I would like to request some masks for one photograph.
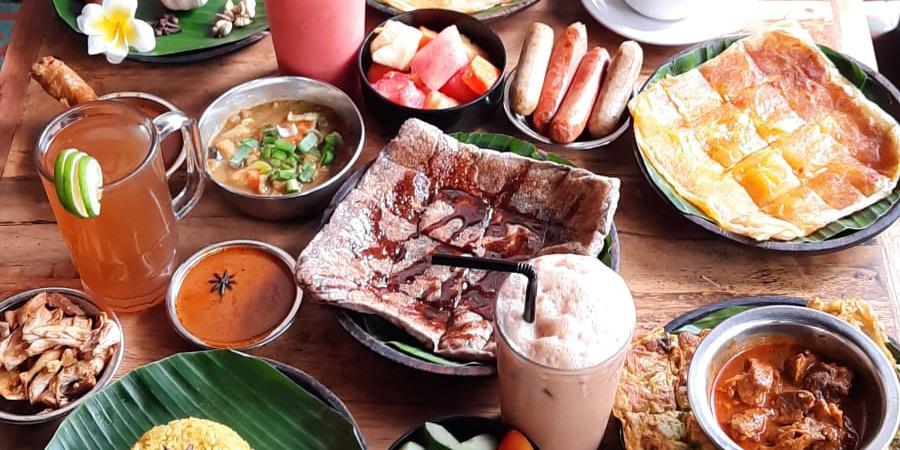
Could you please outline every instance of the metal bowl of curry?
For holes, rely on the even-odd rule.
[[[881,450],[888,447],[900,423],[900,382],[886,356],[869,337],[849,323],[827,313],[796,306],[766,306],[737,314],[713,329],[696,350],[689,370],[687,383],[690,406],[702,430],[719,448],[732,449],[794,448],[798,449],[827,448]]]
[[[329,84],[308,78],[291,76],[277,76],[252,80],[234,87],[212,102],[200,118],[199,127],[203,146],[207,149],[205,173],[219,189],[228,203],[246,215],[264,220],[282,220],[317,214],[323,210],[337,189],[350,174],[363,149],[365,129],[362,117],[354,102],[341,90]]]
[[[195,253],[178,268],[172,278],[166,297],[168,315],[178,333],[201,348],[225,348],[237,350],[247,350],[264,346],[284,333],[293,322],[302,302],[302,292],[298,287],[293,275],[295,261],[284,250],[266,243],[252,240],[233,240],[211,245]]]

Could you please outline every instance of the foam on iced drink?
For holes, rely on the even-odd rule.
[[[503,333],[512,347],[519,353],[537,363],[558,369],[575,370],[596,366],[620,352],[630,339],[636,324],[635,306],[629,290],[621,277],[602,263],[598,258],[577,255],[555,254],[538,257],[530,261],[538,274],[538,294],[536,300],[536,319],[532,325],[523,319],[527,278],[515,273],[505,282],[498,296],[496,316]]]

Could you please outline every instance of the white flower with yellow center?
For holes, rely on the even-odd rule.
[[[155,48],[156,40],[152,27],[147,23],[134,17],[137,7],[137,0],[103,0],[102,6],[94,3],[87,3],[77,18],[77,23],[80,31],[88,36],[88,54],[93,55],[105,53],[108,61],[113,64],[117,64],[123,61],[128,54],[130,46],[140,52],[147,52]]]

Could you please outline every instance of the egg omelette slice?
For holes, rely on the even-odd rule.
[[[724,229],[759,240],[789,240],[809,234],[838,219],[865,208],[891,194],[900,176],[900,125],[845,79],[796,22],[782,22],[733,44],[722,53],[697,68],[656,82],[629,103],[635,124],[635,138],[645,160],[680,194]]]

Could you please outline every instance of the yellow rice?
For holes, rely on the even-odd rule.
[[[145,432],[138,442],[137,441],[130,450],[252,450],[249,444],[238,435],[235,431],[224,425],[205,419],[187,418],[175,420],[163,425],[156,426]]]

